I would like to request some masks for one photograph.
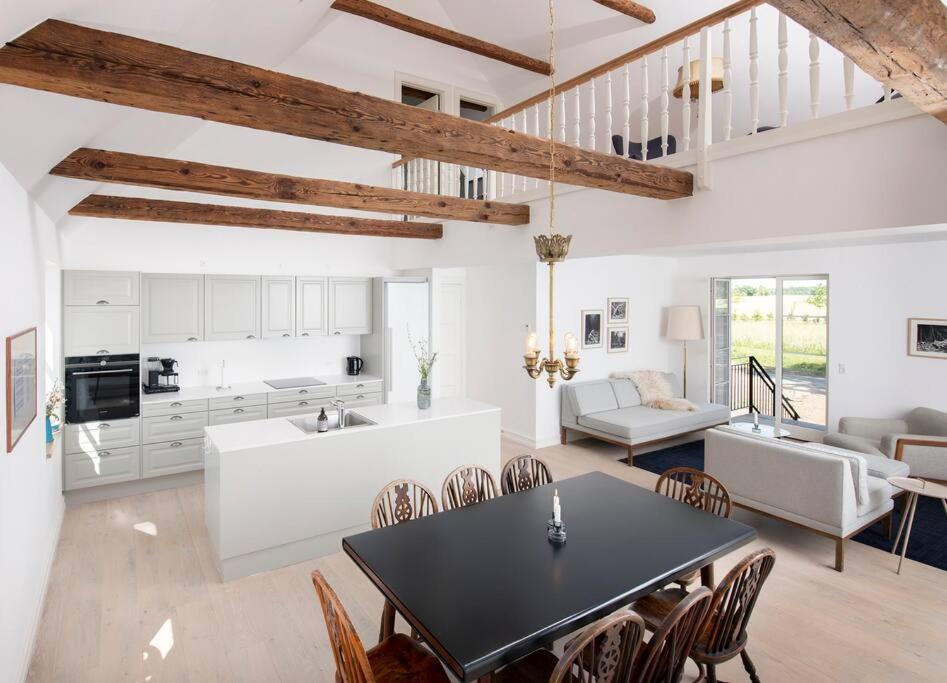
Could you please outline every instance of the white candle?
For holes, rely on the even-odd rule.
[[[566,348],[566,354],[575,354],[577,351],[577,341],[575,336],[571,333],[567,333],[565,336]]]
[[[554,493],[553,510],[553,519],[556,524],[561,524],[561,509],[558,494],[557,488]]]
[[[753,415],[754,417],[754,428],[758,428],[759,427],[758,418],[758,413],[754,411]]]
[[[535,332],[528,334],[526,349],[527,355],[531,355],[535,354],[538,350],[537,340],[537,336]]]

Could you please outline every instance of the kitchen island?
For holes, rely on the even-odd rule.
[[[310,435],[286,417],[206,427],[205,432],[205,520],[218,569],[224,581],[341,551],[341,537],[370,529],[370,507],[379,490],[394,479],[416,479],[431,490],[440,504],[441,486],[447,474],[460,465],[475,464],[488,470],[498,479],[500,471],[500,408],[463,398],[436,399],[429,410],[419,410],[413,402],[361,407],[348,411],[367,423]]]

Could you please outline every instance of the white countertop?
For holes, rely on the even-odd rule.
[[[198,400],[212,398],[273,392],[277,390],[261,381],[256,382],[236,383],[225,389],[219,389],[214,386],[181,387],[180,391],[149,394],[141,393],[141,404],[162,403],[177,401]],[[315,386],[336,386],[376,381],[381,381],[380,377],[362,374],[354,376],[346,375],[318,376],[316,378],[325,384]]]
[[[283,443],[341,437],[400,425],[438,420],[500,410],[500,408],[467,398],[434,398],[430,409],[423,410],[418,409],[415,402],[410,402],[353,408],[349,410],[377,424],[331,430],[323,433],[307,434],[291,423],[289,418],[283,417],[206,427],[204,432],[219,452],[236,451],[270,446]]]

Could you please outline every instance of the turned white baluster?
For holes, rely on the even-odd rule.
[[[788,123],[788,54],[787,50],[788,44],[788,39],[787,18],[781,11],[778,16],[778,90],[780,113],[780,126],[785,127]]]
[[[669,111],[669,81],[667,48],[662,48],[661,65],[661,136],[662,153],[665,158],[668,154]]]
[[[589,81],[589,111],[588,118],[589,126],[588,149],[595,150],[596,138],[596,111],[595,78]]]
[[[710,167],[708,151],[713,139],[712,110],[712,39],[709,27],[703,27],[700,32],[698,56],[699,71],[697,128],[697,171],[695,180],[696,186],[702,189],[710,189]]]
[[[817,118],[819,113],[820,85],[820,46],[818,37],[810,31],[809,36],[809,54],[810,60],[809,71],[810,93],[810,106],[812,118]]]
[[[630,68],[627,62],[623,68],[624,90],[624,98],[623,102],[624,114],[624,119],[622,131],[622,135],[623,139],[622,146],[617,152],[621,155],[627,155],[630,142],[630,115],[631,111],[630,106]]]
[[[534,114],[534,126],[535,128],[534,133],[536,137],[543,137],[540,128],[540,106],[537,102],[537,104],[533,106]],[[538,178],[533,180],[533,187],[538,188],[540,184],[540,180]]]
[[[751,122],[750,134],[756,134],[758,129],[759,121],[759,76],[758,53],[757,20],[756,7],[752,7],[750,15],[749,63],[750,114]]]
[[[606,122],[604,140],[605,149],[604,152],[608,154],[611,144],[611,140],[613,124],[612,109],[612,77],[610,71],[606,73],[605,81],[606,89]]]
[[[559,139],[561,143],[566,143],[566,104],[565,93],[560,93],[559,96],[558,114],[559,120]]]
[[[691,113],[690,109],[691,105],[690,68],[690,51],[689,38],[685,37],[683,40],[683,63],[682,118],[682,147],[685,152],[690,149],[691,121]]]
[[[641,74],[641,96],[640,119],[640,131],[642,150],[642,160],[646,162],[648,153],[647,147],[649,136],[649,121],[648,117],[649,109],[649,105],[648,100],[649,96],[648,67],[647,56],[642,57]]]
[[[846,110],[851,110],[853,102],[854,92],[854,63],[847,57],[843,57],[844,92],[845,106]]]
[[[581,95],[579,85],[574,90],[574,144],[577,148],[581,146]]]
[[[724,21],[723,38],[723,133],[725,141],[730,140],[732,128],[732,91],[731,86],[732,74],[731,31],[730,20],[729,18]]]
[[[522,113],[522,118],[523,132],[528,134],[528,125],[527,112],[525,109]],[[525,176],[521,176],[520,189],[521,192],[525,192],[527,190],[527,186],[528,178]]]
[[[415,160],[409,160],[404,166],[407,172],[407,189],[411,191],[416,191],[415,179],[414,164]]]

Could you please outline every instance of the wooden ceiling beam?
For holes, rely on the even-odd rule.
[[[868,74],[900,93],[923,110],[947,124],[947,9],[941,0],[770,0],[770,4],[842,52]]]
[[[552,69],[548,62],[533,58],[482,40],[414,18],[368,0],[334,0],[331,8],[368,19],[400,30],[533,72],[548,76]]]
[[[548,178],[550,161],[549,141],[484,123],[422,109],[296,77],[135,38],[48,19],[0,49],[0,82],[78,97],[297,136],[544,179]],[[556,175],[561,183],[665,199],[689,196],[693,193],[693,175],[683,171],[556,143]]]
[[[654,23],[656,19],[654,12],[651,9],[631,0],[594,0],[595,2],[608,8],[648,24]]]
[[[401,221],[381,220],[221,205],[114,196],[90,195],[70,210],[69,214],[73,216],[234,227],[243,227],[364,236],[434,239],[440,239],[444,232],[441,224]]]
[[[249,199],[310,205],[507,225],[522,225],[529,224],[529,205],[459,198],[344,182],[261,172],[194,162],[79,147],[50,171],[51,175],[94,181],[245,198]]]

